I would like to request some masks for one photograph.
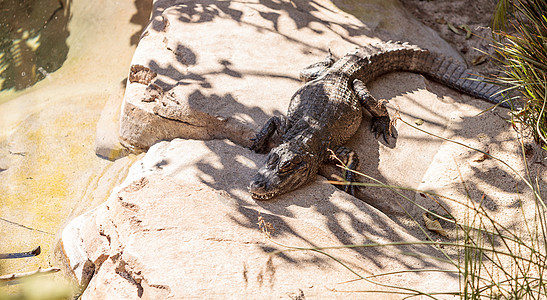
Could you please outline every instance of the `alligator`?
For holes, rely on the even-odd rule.
[[[281,194],[294,190],[313,179],[322,163],[333,161],[337,157],[353,171],[358,165],[358,158],[352,151],[343,146],[357,130],[361,123],[364,107],[372,116],[372,130],[378,139],[381,135],[387,144],[391,138],[396,138],[396,132],[384,103],[373,98],[365,84],[385,73],[396,71],[406,71],[419,73],[459,91],[495,103],[500,106],[509,107],[503,87],[489,83],[463,64],[448,57],[405,43],[389,41],[360,47],[336,61],[329,49],[328,55],[323,61],[313,64],[303,70],[300,76],[306,83],[293,95],[288,108],[287,116],[275,116],[268,120],[253,140],[250,149],[258,153],[269,153],[264,164],[252,179],[249,188],[252,197],[258,200],[266,200]],[[346,172],[346,180],[353,181],[353,172]],[[354,194],[353,185],[346,185],[345,190]]]

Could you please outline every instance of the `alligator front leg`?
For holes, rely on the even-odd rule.
[[[327,57],[322,61],[317,63],[315,63],[303,69],[300,73],[300,79],[306,82],[313,80],[317,78],[327,71],[334,63],[335,61],[334,57],[329,48]]]
[[[353,88],[362,106],[370,112],[373,117],[372,124],[372,130],[375,134],[375,137],[378,138],[382,135],[386,143],[390,144],[388,137],[390,136],[397,139],[397,134],[394,128],[392,128],[391,120],[388,112],[384,104],[374,98],[370,93],[363,82],[361,80],[355,79],[353,82]]]
[[[274,116],[268,120],[259,132],[257,133],[255,138],[251,139],[253,143],[250,147],[250,149],[258,153],[267,153],[273,148],[281,144],[281,137],[288,129],[288,119],[283,116]]]
[[[355,196],[355,187],[352,183],[356,182],[356,175],[355,171],[357,170],[359,164],[359,160],[357,154],[352,150],[343,146],[339,146],[331,150],[331,154],[328,159],[328,162],[337,164],[341,162],[350,170],[344,170],[344,178],[349,184],[342,185],[338,185],[337,187],[354,196]]]

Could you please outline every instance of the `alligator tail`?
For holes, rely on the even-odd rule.
[[[449,57],[428,51],[418,51],[412,58],[413,61],[412,65],[416,68],[415,72],[419,72],[431,78],[452,88],[468,94],[509,108],[509,103],[505,101],[506,94],[503,87],[498,85],[486,82],[486,79],[475,71],[469,69],[463,64]]]
[[[407,71],[420,73],[454,89],[465,93],[500,105],[509,108],[510,106],[506,100],[507,94],[504,87],[486,82],[484,77],[469,69],[463,64],[449,57],[426,50],[413,45],[388,42],[361,48],[356,54],[362,57],[364,53],[369,54],[367,58],[370,63],[369,67],[363,69],[368,69],[366,77],[371,79],[382,74],[394,71]]]

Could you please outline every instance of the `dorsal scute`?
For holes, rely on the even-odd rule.
[[[352,53],[362,59],[369,59],[373,61],[379,57],[389,57],[393,59],[406,58],[416,55],[414,54],[428,51],[415,45],[412,45],[406,42],[405,43],[397,42],[379,42],[372,44],[363,46],[358,48]]]
[[[424,56],[428,56],[429,51],[408,43],[396,42],[378,42],[360,47],[349,53],[343,57],[331,68],[331,72],[345,75],[351,78],[360,78],[363,82],[367,82],[380,75],[397,70],[404,71],[421,71],[421,65]]]

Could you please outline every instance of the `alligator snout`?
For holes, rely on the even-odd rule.
[[[271,187],[269,189],[268,178],[261,173],[263,172],[259,172],[253,177],[251,182],[249,186],[249,190],[253,198],[260,200],[266,200],[272,198],[275,194],[275,192],[271,191]]]
[[[254,177],[252,181],[250,184],[249,188],[252,194],[253,193],[265,193],[265,189],[266,183],[262,180],[264,179],[254,179]]]

